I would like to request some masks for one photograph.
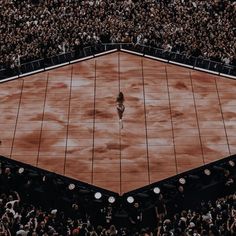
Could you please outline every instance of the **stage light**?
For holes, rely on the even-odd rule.
[[[211,175],[211,171],[209,169],[205,169],[204,172],[205,175],[210,176]]]
[[[97,199],[97,200],[101,199],[102,195],[100,192],[96,192],[94,195],[95,199]]]
[[[179,181],[179,183],[184,185],[186,182],[185,178],[180,178]]]
[[[21,174],[24,172],[24,168],[22,167],[18,169],[18,173]]]
[[[231,167],[234,167],[235,166],[235,162],[231,160],[228,162]]]
[[[154,193],[156,194],[160,194],[160,188],[159,187],[155,187],[153,190]]]
[[[68,185],[68,189],[70,190],[74,190],[75,188],[75,184],[72,183]]]
[[[132,196],[128,196],[130,197],[127,197],[127,202],[131,204],[132,203],[134,202],[134,198]]]
[[[110,196],[108,199],[108,202],[112,204],[112,203],[116,202],[114,201],[116,200],[114,196]]]

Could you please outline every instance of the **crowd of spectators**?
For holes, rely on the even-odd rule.
[[[0,65],[7,65],[13,67],[27,61],[43,58],[62,53],[75,50],[82,47],[102,43],[128,43],[148,45],[170,51],[180,52],[186,54],[210,59],[228,64],[236,64],[236,42],[235,38],[236,32],[235,20],[236,16],[236,5],[234,0],[210,0],[206,1],[196,0],[127,0],[123,1],[117,0],[85,0],[81,1],[73,0],[0,0]]]
[[[236,194],[234,194],[212,201],[206,202],[202,201],[199,207],[195,210],[190,209],[186,211],[185,210],[181,212],[176,214],[170,218],[166,218],[159,226],[157,235],[173,235],[180,236],[184,235],[191,236],[189,235],[200,236],[228,236],[236,234]]]
[[[143,211],[138,202],[135,202],[132,208],[120,209],[118,214],[128,215],[122,223],[116,220],[114,220],[117,214],[111,205],[105,209],[101,207],[98,213],[94,207],[92,210],[87,209],[77,201],[70,205],[69,211],[64,211],[60,205],[49,208],[42,207],[38,201],[32,201],[33,195],[29,190],[25,191],[24,186],[18,186],[17,181],[13,181],[16,176],[16,172],[12,171],[10,167],[0,167],[0,236],[11,236],[15,235],[20,236],[113,236],[231,236],[236,235],[236,192],[229,193],[222,197],[215,200],[208,201],[200,201],[193,209],[181,210],[171,214],[161,193],[157,197],[156,204],[152,208],[148,219],[143,219],[148,216]],[[48,192],[44,192],[43,196],[47,201],[50,197]],[[155,225],[151,225],[151,221],[150,216],[154,218]],[[29,199],[25,198],[26,194],[26,191]],[[53,196],[55,201],[57,193]]]
[[[78,217],[77,219],[75,206],[73,206],[71,211],[75,213],[70,217],[66,216],[63,212],[56,209],[49,211],[42,210],[41,208],[33,206],[21,201],[18,192],[12,192],[8,193],[1,193],[0,198],[0,236],[7,236],[13,235],[24,236],[44,236],[53,235],[70,236],[68,235],[77,236],[148,236],[192,236],[230,236],[236,234],[236,194],[230,195],[212,202],[202,202],[198,209],[183,211],[172,216],[168,216],[168,212],[157,219],[157,226],[155,229],[143,228],[136,227],[134,231],[132,228],[118,228],[112,224],[106,226],[102,225],[94,226],[88,222],[83,222]]]

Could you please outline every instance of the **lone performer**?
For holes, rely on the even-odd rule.
[[[119,94],[116,100],[117,104],[117,110],[119,118],[119,120],[121,128],[123,128],[123,123],[122,121],[123,115],[125,108],[124,103],[123,105],[124,101],[124,96],[122,92],[119,92]]]

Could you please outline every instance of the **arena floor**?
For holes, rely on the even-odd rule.
[[[0,124],[1,138],[0,154],[23,162],[108,189],[120,193],[129,191],[227,156],[236,153],[236,81],[203,73],[121,52],[111,54],[13,81],[0,84]],[[120,130],[115,99],[120,89],[125,94],[124,128]]]

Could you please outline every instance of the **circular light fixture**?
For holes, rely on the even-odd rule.
[[[231,160],[228,162],[231,167],[234,167],[235,166],[235,162]]]
[[[102,194],[100,192],[96,192],[94,195],[95,199],[97,199],[97,200],[101,198],[102,196]]]
[[[114,201],[116,200],[114,196],[110,196],[108,199],[108,202],[112,204],[112,203],[116,202]]]
[[[72,183],[68,185],[68,189],[70,190],[74,190],[75,188],[75,184]]]
[[[160,192],[160,188],[159,187],[155,187],[153,190],[153,191],[155,194],[159,194]]]
[[[130,197],[127,197],[127,202],[131,204],[132,203],[134,202],[134,198],[132,196],[128,196]]]
[[[184,185],[186,182],[185,178],[180,178],[179,181],[179,183]]]
[[[21,174],[24,172],[24,168],[22,167],[18,169],[18,173]]]
[[[205,175],[210,176],[211,175],[211,171],[209,169],[205,169],[204,172]]]

